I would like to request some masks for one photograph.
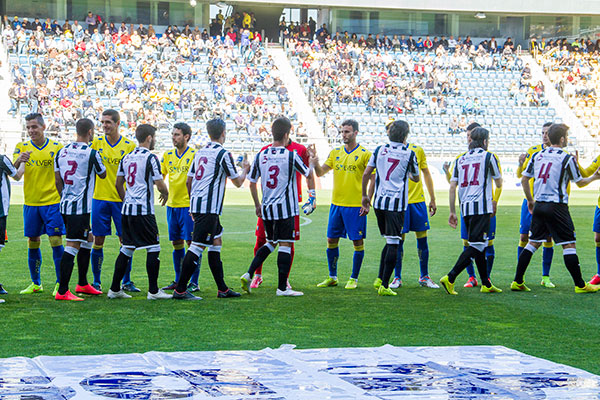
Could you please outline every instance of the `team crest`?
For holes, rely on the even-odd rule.
[[[358,156],[355,156],[355,161],[359,160],[358,159]]]
[[[121,150],[121,156],[125,155],[124,154],[124,150]]]
[[[50,154],[50,155],[53,159],[54,155],[54,152],[51,151]]]

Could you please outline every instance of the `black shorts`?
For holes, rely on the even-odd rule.
[[[6,226],[7,216],[2,216],[4,217],[0,217],[0,248],[4,247],[6,240]]]
[[[140,249],[147,248],[153,246],[159,245],[159,234],[156,220],[154,215],[136,215],[132,216],[128,215],[122,215],[122,245],[125,247],[134,247]]]
[[[391,211],[385,210],[375,209],[375,213],[377,220],[378,225],[381,235],[387,238],[396,238],[401,239],[404,225],[404,220],[405,212]]]
[[[567,204],[560,203],[540,202],[536,202],[534,206],[530,228],[530,235],[529,240],[533,242],[545,242],[550,235],[557,246],[560,245],[572,243],[576,241],[574,225],[569,212]]]
[[[267,241],[278,243],[279,242],[295,242],[295,226],[294,217],[288,217],[290,218],[275,220],[263,220],[266,234]]]
[[[467,241],[472,244],[475,243],[479,243],[486,244],[490,230],[491,213],[486,214],[466,216],[463,216],[463,220],[466,228],[467,234]]]
[[[66,229],[66,240],[69,241],[87,242],[90,231],[90,214],[88,213],[86,214],[74,215],[70,215],[62,214],[63,219]]]
[[[218,214],[207,214],[193,213],[193,219],[194,221],[192,237],[192,242],[195,243],[208,246],[212,245],[214,240],[222,236],[223,232],[223,228],[220,223],[220,219]]]

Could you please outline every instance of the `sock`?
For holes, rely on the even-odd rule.
[[[284,247],[280,246],[278,253],[277,263],[278,267],[278,289],[284,292],[287,288],[287,278],[291,264],[291,247]]]
[[[515,276],[514,281],[520,284],[524,283],[524,275],[531,260],[533,253],[537,250],[531,244],[527,244],[521,253],[518,260],[517,268]]]
[[[383,280],[383,275],[385,267],[385,259],[388,249],[387,243],[383,248],[381,254],[380,258],[380,262],[378,274],[378,278],[382,280]]]
[[[40,242],[35,242],[29,241],[28,246],[28,265],[32,282],[37,285],[41,285],[41,273],[42,255],[40,249]]]
[[[261,266],[274,249],[274,248],[270,243],[266,243],[257,251],[256,255],[252,261],[248,271],[251,278],[260,265]]]
[[[458,275],[466,268],[470,265],[472,269],[471,259],[475,256],[476,249],[472,247],[468,246],[469,247],[465,247],[463,251],[459,257],[451,271],[448,274],[449,282],[454,283]]]
[[[132,261],[132,257],[131,257],[128,262],[128,264],[123,277],[122,281],[123,285],[128,284],[126,283],[131,283],[131,279]]]
[[[259,249],[267,243],[265,238],[262,235],[261,237],[257,236],[257,238],[254,249],[254,255],[255,257]],[[255,274],[262,275],[262,264],[256,269]]]
[[[110,288],[113,292],[117,292],[121,290],[121,286],[120,283],[126,271],[127,267],[132,258],[127,256],[120,251],[115,263],[115,268],[113,276],[112,283]]]
[[[101,273],[103,261],[103,246],[93,245],[91,253],[91,264],[93,276],[93,284],[101,284]]]
[[[355,279],[359,279],[358,278],[364,257],[364,245],[360,245],[362,246],[354,246],[353,265],[352,271],[351,278]]]
[[[339,256],[339,248],[337,244],[333,245],[328,244],[328,247],[326,251],[327,258],[329,271],[329,276],[332,277],[337,277],[337,263]]]
[[[574,282],[577,287],[581,288],[585,287],[586,284],[582,277],[579,261],[575,248],[568,248],[563,250],[563,256],[565,265],[572,277]]]
[[[88,283],[87,277],[87,273],[89,268],[91,248],[83,247],[85,245],[84,243],[77,254],[78,276],[78,284],[81,286],[86,286]]]
[[[467,272],[469,276],[469,278],[475,278],[475,274],[474,267],[472,261],[473,260],[469,260],[469,264],[466,267]],[[469,246],[463,246],[463,252],[469,248]]]
[[[202,253],[203,249],[197,246],[192,245],[188,250],[184,258],[182,263],[182,267],[179,279],[177,282],[177,287],[175,290],[179,293],[183,293],[187,290],[188,282],[191,277],[195,271],[199,269],[199,265],[201,261]]]
[[[64,295],[68,291],[69,287],[69,283],[74,265],[74,261],[78,250],[72,247],[68,246],[65,251],[61,259],[60,266],[60,282],[58,292],[59,294]]]
[[[429,275],[428,270],[429,253],[429,249],[427,240],[427,236],[421,238],[417,238],[417,245],[420,267],[420,277],[424,277]]]
[[[291,251],[290,256],[291,256],[290,267],[290,271],[288,273],[288,279],[289,281],[289,276],[291,271],[291,267],[293,264],[293,263],[295,252],[294,244],[293,243],[291,247]],[[262,268],[261,269],[262,271]]]
[[[64,247],[62,244],[57,246],[52,247],[53,259],[55,267],[56,280],[57,284],[60,280],[61,262],[61,261],[64,251]]]
[[[199,284],[199,278],[201,263],[199,262],[196,266],[196,267],[191,277],[190,282],[191,283],[195,284],[197,287]]]
[[[523,241],[519,241],[519,244],[517,250],[517,257],[519,258],[521,254],[528,242]]]
[[[397,278],[401,280],[402,269],[403,265],[403,240],[398,246],[398,250],[396,260],[396,262],[394,274],[395,278]],[[383,260],[386,257],[382,255]],[[381,277],[382,273],[378,276]]]
[[[149,287],[149,293],[155,294],[159,291],[158,284],[158,279],[160,263],[159,255],[160,251],[155,251],[151,252],[147,252],[146,264],[146,268],[148,277]]]
[[[177,245],[173,245],[174,249],[172,255],[173,259],[173,263],[175,274],[175,282],[179,281],[179,278],[181,270],[183,260],[185,256],[185,249],[183,244],[179,244]]]
[[[490,245],[485,248],[485,258],[487,266],[487,272],[488,278],[490,277],[492,269],[493,269],[493,265],[495,257],[495,249],[493,245]]]
[[[542,261],[542,276],[549,276],[550,271],[554,252],[554,249],[552,245],[553,244],[545,243],[543,244]],[[547,247],[548,244],[551,246]]]
[[[384,268],[382,280],[382,284],[384,288],[388,288],[390,278],[395,267],[399,244],[399,243],[395,244],[391,244],[387,244],[388,249],[385,254]]]
[[[491,284],[489,280],[487,269],[487,265],[485,251],[480,251],[475,248],[475,258],[474,256],[476,266],[479,274],[482,285],[490,288]]]
[[[596,242],[596,254],[597,270],[597,274],[600,275],[600,242]]]
[[[208,261],[210,269],[218,289],[220,292],[224,292],[228,290],[228,288],[224,280],[224,275],[223,266],[220,255],[221,246],[212,246],[208,252]]]

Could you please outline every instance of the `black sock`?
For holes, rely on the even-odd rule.
[[[113,276],[112,285],[111,283],[110,291],[117,292],[121,290],[121,286],[120,284],[123,277],[127,268],[130,258],[121,252],[120,251],[115,263],[115,268]]]
[[[494,255],[489,255],[486,257],[486,261],[488,278],[491,278],[491,274],[495,257]]]
[[[448,274],[449,282],[454,283],[457,277],[471,262],[471,260],[475,255],[476,250],[472,247],[468,245],[463,251],[459,257],[451,271]]]
[[[252,261],[248,271],[248,272],[252,278],[254,274],[257,269],[263,264],[266,259],[271,253],[272,252],[271,248],[266,245],[263,245],[257,252],[253,260]]]
[[[73,269],[75,256],[65,251],[63,254],[60,265],[60,281],[58,293],[64,295],[68,291],[69,287],[69,283]]]
[[[381,253],[379,269],[378,274],[378,278],[382,280],[383,282],[383,277],[385,266],[385,259],[387,252],[388,247],[387,242],[386,244],[383,248]]]
[[[284,292],[287,288],[287,279],[291,266],[291,254],[283,251],[279,251],[277,260],[278,268],[278,289]]]
[[[208,259],[209,267],[219,291],[224,292],[228,290],[228,288],[224,281],[224,276],[223,265],[221,260],[219,251],[212,251],[208,250]]]
[[[574,282],[577,287],[581,288],[585,287],[585,282],[582,277],[579,261],[577,254],[567,254],[563,256],[565,265],[572,277]]]
[[[386,244],[387,250],[385,253],[384,264],[384,269],[382,279],[382,284],[384,288],[388,288],[390,278],[394,270],[396,262],[398,249],[400,244],[390,244]]]
[[[521,254],[518,259],[517,269],[515,276],[514,281],[521,285],[524,281],[524,275],[531,260],[533,253],[528,248],[524,248]]]
[[[85,248],[80,248],[80,249],[77,255],[78,275],[78,284],[81,286],[86,286],[88,283],[87,277],[87,273],[89,268],[91,249]]]
[[[175,290],[179,293],[183,293],[187,290],[187,286],[190,279],[193,274],[198,267],[200,257],[193,252],[188,249],[188,250],[183,260],[181,270],[180,276]]]
[[[480,251],[475,248],[475,257],[474,255],[475,262],[480,278],[482,285],[487,287],[491,287],[487,270],[487,263],[484,251]]]
[[[154,252],[147,252],[146,267],[149,284],[149,292],[152,294],[156,294],[158,291],[158,279],[160,263],[159,256],[159,250]]]

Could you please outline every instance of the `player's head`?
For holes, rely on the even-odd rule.
[[[410,130],[409,125],[406,121],[400,120],[396,120],[389,125],[387,131],[388,137],[391,142],[399,143],[403,143],[405,142]]]
[[[26,123],[26,127],[28,134],[32,141],[37,141],[44,138],[45,123],[42,115],[38,113],[31,113],[26,115],[25,119]]]
[[[173,146],[179,149],[182,149],[186,147],[191,137],[192,133],[191,127],[188,124],[181,122],[173,124],[172,137]]]
[[[154,126],[147,124],[142,124],[137,126],[136,131],[136,138],[139,143],[141,147],[146,147],[150,150],[154,150],[156,129]]]
[[[114,134],[118,133],[118,130],[120,122],[120,115],[116,110],[112,109],[107,109],[102,112],[101,121],[103,128],[105,134]]]
[[[487,129],[480,127],[476,127],[470,132],[470,136],[471,140],[469,144],[469,149],[481,148],[487,151],[489,139],[489,132]]]
[[[207,121],[206,126],[207,132],[209,136],[212,141],[220,141],[224,142],[226,129],[226,124],[223,120],[219,118],[215,118]]]
[[[87,118],[81,118],[76,123],[76,130],[78,139],[89,143],[93,140],[94,132],[94,122]]]
[[[553,123],[551,122],[547,122],[543,124],[542,131],[542,141],[543,145],[548,146],[550,146],[551,145],[548,137],[548,133],[550,126],[552,126]]]
[[[340,131],[342,138],[344,144],[348,144],[352,145],[352,144],[356,143],[356,138],[358,134],[359,130],[359,125],[357,121],[353,119],[347,119],[342,122],[341,126]]]
[[[475,129],[482,126],[478,123],[476,122],[472,122],[474,123],[469,124],[466,129],[467,139],[467,144],[470,144],[471,140],[471,132]]]
[[[292,126],[290,120],[286,117],[281,116],[275,119],[272,124],[271,129],[273,141],[277,142],[281,142],[288,143],[289,135]]]
[[[548,128],[548,132],[547,134],[550,144],[554,146],[557,145],[560,147],[566,147],[568,143],[568,137],[569,127],[565,124],[553,124]]]

